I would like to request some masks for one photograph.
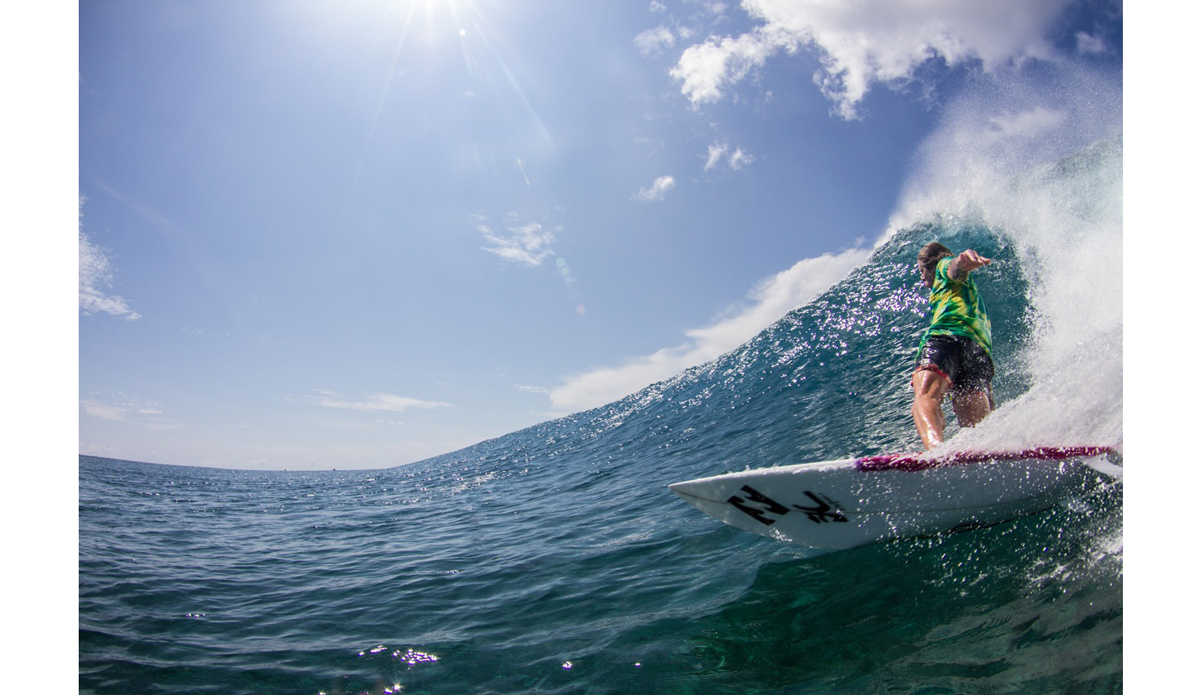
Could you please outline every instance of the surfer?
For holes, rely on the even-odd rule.
[[[918,351],[918,362],[912,380],[914,395],[912,411],[916,427],[926,450],[934,448],[943,442],[945,422],[942,403],[948,393],[960,426],[973,427],[991,412],[993,405],[991,386],[994,368],[991,358],[991,326],[984,303],[969,273],[992,262],[969,248],[956,256],[944,245],[934,242],[924,246],[918,254],[917,265],[924,284],[931,288],[930,303],[933,312],[930,327],[923,336]]]

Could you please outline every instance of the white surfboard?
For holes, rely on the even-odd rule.
[[[941,456],[921,455],[887,455],[763,468],[676,483],[668,487],[698,509],[726,523],[768,537],[824,549],[846,549],[882,540],[975,529],[1050,508],[1093,468],[1118,478],[1122,469],[1106,460],[1111,449],[1104,447],[1058,447],[1009,452],[958,452]]]

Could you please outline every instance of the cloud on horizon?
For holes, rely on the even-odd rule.
[[[742,0],[742,9],[763,24],[737,37],[714,37],[687,48],[670,74],[682,83],[681,91],[694,105],[721,100],[727,89],[764,65],[767,58],[781,51],[792,55],[805,45],[819,50],[821,67],[812,78],[844,119],[857,119],[857,107],[873,84],[901,85],[913,80],[918,67],[932,59],[942,58],[950,67],[977,60],[985,71],[1028,58],[1050,58],[1054,52],[1045,37],[1071,0],[1014,0],[1003,3],[975,3],[962,0],[896,0],[886,3],[831,3],[820,0]],[[1095,44],[1081,39],[1080,43],[1095,51]]]
[[[760,282],[748,295],[751,303],[707,327],[686,331],[687,341],[676,347],[662,349],[650,355],[630,359],[623,366],[600,368],[568,378],[563,385],[551,391],[550,398],[555,411],[568,414],[600,406],[622,398],[651,384],[671,377],[691,367],[711,361],[744,343],[797,307],[810,301],[833,285],[868,258],[870,250],[855,248],[836,255],[828,254],[798,262],[790,268]]]
[[[117,402],[107,402],[92,398],[80,398],[80,406],[87,416],[104,421],[134,424],[153,430],[177,429],[183,426],[165,416],[163,406],[157,403],[143,403],[122,394]]]
[[[338,409],[346,409],[367,412],[385,411],[390,412],[402,412],[412,409],[432,409],[453,406],[448,402],[428,401],[385,393],[376,393],[360,399],[349,399],[335,392],[322,390],[318,390],[306,398],[305,401],[320,406]]]

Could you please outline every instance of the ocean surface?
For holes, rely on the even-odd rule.
[[[372,471],[266,472],[184,467],[79,457],[79,686],[84,693],[639,693],[1118,693],[1122,691],[1123,486],[1098,474],[1052,509],[981,530],[824,553],[739,531],[708,518],[668,492],[672,482],[753,467],[918,449],[909,411],[909,376],[928,301],[912,264],[918,247],[936,238],[954,249],[973,247],[996,261],[977,277],[994,322],[997,411],[977,429],[959,431],[950,417],[951,448],[1122,444],[1121,189],[1122,144],[1119,135],[1075,148],[1045,165],[957,176],[950,187],[932,177],[906,194],[909,203],[866,264],[738,349],[617,402],[418,463]]]

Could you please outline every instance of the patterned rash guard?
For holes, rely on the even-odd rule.
[[[964,279],[954,280],[949,277],[949,269],[952,258],[945,258],[938,262],[930,296],[930,305],[933,311],[930,328],[925,332],[918,349],[918,355],[930,336],[942,335],[961,336],[972,340],[984,348],[990,356],[992,346],[991,327],[984,302],[971,275],[967,274]]]

